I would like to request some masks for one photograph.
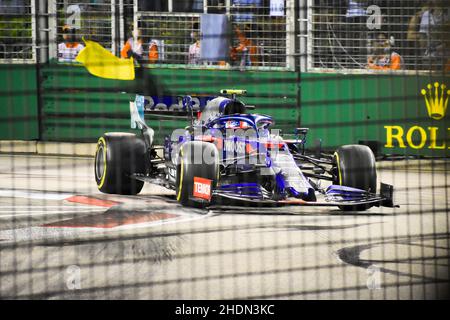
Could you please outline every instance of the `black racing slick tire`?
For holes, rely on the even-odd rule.
[[[107,133],[99,138],[95,155],[95,179],[99,190],[104,193],[112,194],[135,195],[139,193],[143,187],[144,183],[129,176],[134,173],[141,174],[145,174],[145,144],[143,140],[139,138],[134,134],[128,133],[114,132],[116,133]]]
[[[211,143],[199,141],[190,141],[181,146],[179,154],[179,160],[177,165],[176,196],[178,202],[185,206],[196,207],[206,207],[211,203],[212,193],[216,187],[219,179],[219,153],[215,145]]]
[[[333,183],[345,186],[361,189],[372,193],[376,193],[377,178],[376,167],[376,163],[374,155],[370,148],[364,145],[346,145],[337,149],[334,155],[334,163],[336,167],[336,174]],[[340,206],[340,209],[346,211],[363,211],[368,209],[374,205],[368,204],[361,204],[363,205],[347,206]]]

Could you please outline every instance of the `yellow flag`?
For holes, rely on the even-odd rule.
[[[104,48],[99,43],[89,40],[82,39],[86,45],[84,49],[81,50],[75,60],[82,63],[91,74],[102,78],[124,80],[134,80],[135,76],[133,58],[127,59],[118,58],[110,52]]]

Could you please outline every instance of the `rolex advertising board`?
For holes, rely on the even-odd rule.
[[[309,138],[310,143],[320,144],[325,148],[331,148],[343,144],[364,143],[369,142],[377,147],[380,154],[416,155],[433,156],[448,156],[450,152],[450,126],[447,112],[450,93],[450,80],[448,76],[395,75],[391,74],[381,75],[345,75],[303,74],[300,88],[301,94],[301,126],[312,128]]]
[[[450,148],[449,139],[450,128],[447,128],[446,113],[450,91],[445,83],[441,83],[437,82],[427,84],[425,88],[421,89],[420,93],[423,97],[423,102],[422,109],[425,109],[428,119],[424,119],[419,123],[404,126],[400,125],[388,125],[384,126],[386,133],[386,142],[384,145],[385,148],[400,148],[405,149],[409,148],[416,149],[420,149],[427,148],[433,150],[445,150]],[[419,113],[423,119],[423,110]]]

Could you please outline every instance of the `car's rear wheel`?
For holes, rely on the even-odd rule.
[[[376,193],[377,178],[375,156],[369,147],[362,145],[346,145],[337,149],[334,155],[334,162],[336,170],[335,178],[333,182],[335,184],[361,189],[372,193]],[[340,209],[346,211],[363,211],[368,209],[374,205],[368,204],[360,204],[362,205],[348,206],[340,206]]]
[[[104,193],[115,194],[121,194],[134,195],[139,193],[143,189],[144,182],[135,179],[129,176],[136,173],[141,174],[145,173],[145,144],[143,140],[139,138],[134,134],[128,133],[105,133],[98,141],[95,156],[95,163],[94,167],[96,184],[99,190]]]
[[[177,167],[177,177],[176,181],[177,201],[186,206],[197,207],[204,207],[210,204],[212,199],[212,192],[217,185],[219,177],[219,156],[217,148],[214,144],[200,141],[192,141],[184,144],[180,149],[179,160]]]

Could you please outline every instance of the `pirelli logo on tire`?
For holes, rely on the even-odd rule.
[[[210,201],[211,197],[211,188],[212,180],[207,179],[198,177],[194,177],[193,186],[193,195],[194,197],[204,199]]]

